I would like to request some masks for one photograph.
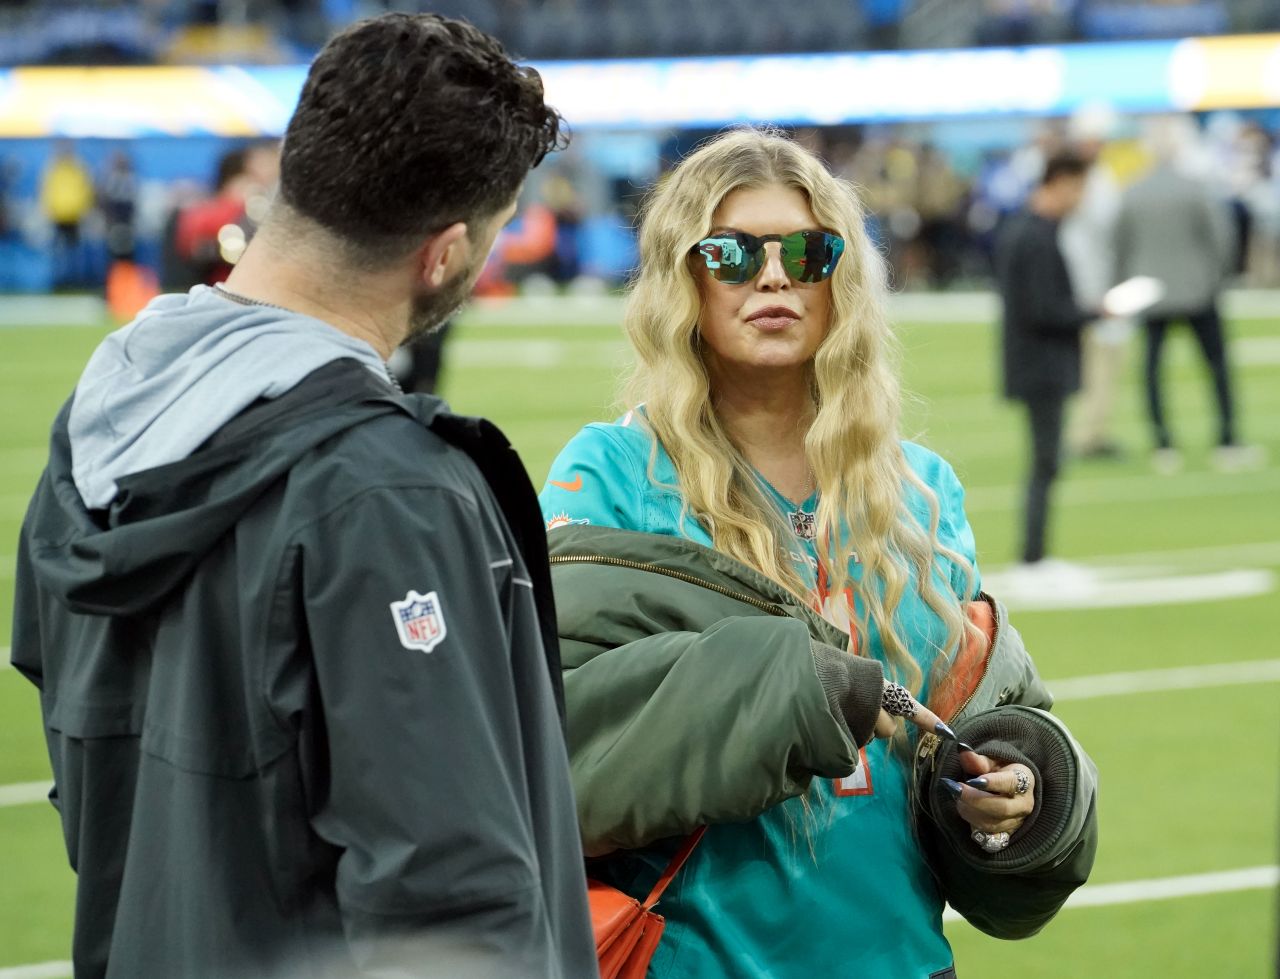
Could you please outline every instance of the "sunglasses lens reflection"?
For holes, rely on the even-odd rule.
[[[779,241],[781,250],[780,258],[787,275],[796,282],[820,282],[831,276],[844,249],[844,241],[838,236],[823,231],[802,231],[783,236],[767,236],[761,239],[741,232],[707,238],[695,245],[692,251],[702,255],[707,269],[715,280],[732,284],[741,284],[754,278],[763,267],[766,259],[765,246],[769,241]]]
[[[781,257],[784,267],[791,278],[800,282],[818,282],[829,278],[834,270],[844,246],[843,239],[829,233],[814,231],[805,231],[781,237]]]
[[[751,262],[744,242],[735,236],[722,236],[705,239],[696,246],[697,251],[703,255],[707,268],[716,280],[731,283],[742,283],[749,277],[746,270]]]

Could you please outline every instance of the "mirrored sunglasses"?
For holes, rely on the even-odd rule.
[[[765,243],[776,241],[780,243],[780,258],[785,271],[793,281],[810,283],[824,281],[832,275],[844,250],[844,239],[827,231],[809,230],[783,235],[756,236],[737,231],[720,234],[703,239],[690,249],[690,254],[701,255],[709,272],[715,280],[731,284],[742,284],[755,278],[764,266],[766,258]]]

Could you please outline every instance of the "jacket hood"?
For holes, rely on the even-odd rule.
[[[279,397],[317,368],[343,357],[363,363],[373,374],[385,377],[385,364],[370,345],[317,319],[270,306],[240,303],[209,287],[197,286],[187,294],[163,295],[152,301],[133,322],[108,336],[92,355],[78,384],[68,422],[74,483],[90,510],[110,505],[121,477],[184,459],[256,399]]]
[[[74,479],[69,420],[74,411],[71,402],[62,409],[53,427],[49,462],[28,511],[29,558],[35,575],[74,612],[132,616],[163,599],[269,487],[316,445],[349,428],[389,413],[406,412],[427,425],[442,405],[436,398],[394,396],[388,384],[354,360],[339,360],[314,371],[305,384],[271,401],[260,400],[235,418],[187,458],[118,478],[118,490],[107,510],[87,508]]]

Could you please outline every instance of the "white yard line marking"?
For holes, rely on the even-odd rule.
[[[12,665],[10,661],[11,651],[10,647],[0,647],[0,670],[12,669]]]
[[[553,369],[569,364],[594,365],[622,365],[630,359],[631,347],[626,341],[604,341],[597,339],[536,339],[524,340],[510,339],[496,340],[464,336],[448,342],[447,357],[451,365],[470,367],[490,367],[517,366],[531,368]],[[1280,363],[1280,338],[1244,338],[1233,344],[1233,362],[1241,366],[1272,366]],[[985,415],[991,411],[994,396],[986,392],[962,397],[969,407],[976,407]],[[940,410],[941,406],[924,397],[924,408],[932,415],[954,424],[953,416]],[[1256,426],[1256,410],[1251,416],[1251,432]],[[23,449],[21,459],[26,463],[28,450]],[[960,399],[952,398],[941,399],[948,402]]]
[[[5,968],[0,968],[0,979],[70,979],[73,975],[73,964],[69,961],[51,961],[41,963]]]
[[[1045,681],[1057,702],[1172,690],[1193,689],[1280,681],[1280,659],[1213,664],[1083,676]]]
[[[1252,365],[1280,365],[1280,337],[1245,337],[1233,341],[1231,345],[1233,363]]]
[[[52,787],[52,783],[47,781],[16,783],[5,785],[0,785],[0,807],[6,807],[24,805],[47,801],[49,793]]]
[[[984,576],[984,585],[990,593],[1001,598],[1012,609],[1020,612],[1096,608],[1144,607],[1214,601],[1252,597],[1269,593],[1276,588],[1276,574],[1269,570],[1229,570],[1209,574],[1189,575],[1151,574],[1141,569],[1135,569],[1129,577],[1099,575],[1092,579],[1075,582],[1028,582],[1016,573],[996,572]]]
[[[540,340],[501,340],[461,338],[448,343],[446,356],[450,365],[470,367],[494,367],[511,366],[529,369],[554,369],[566,366],[593,367],[610,366],[621,367],[629,360],[629,347],[623,342]]]
[[[1091,566],[1104,565],[1160,565],[1168,567],[1190,564],[1201,570],[1214,565],[1239,565],[1246,562],[1280,563],[1280,540],[1271,540],[1229,545],[1213,545],[1182,549],[1124,553],[1072,559]]]
[[[461,312],[460,324],[466,326],[552,326],[579,325],[616,327],[621,321],[624,299],[621,295],[569,295],[525,296],[508,299],[476,299]],[[925,293],[896,293],[890,296],[890,316],[894,323],[955,325],[960,323],[992,327],[998,322],[1000,311],[999,300],[992,291]],[[1229,290],[1224,297],[1223,312],[1230,319],[1275,319],[1280,303],[1280,292],[1273,290]]]
[[[1056,502],[1061,506],[1075,506],[1132,502],[1148,503],[1153,501],[1280,492],[1280,468],[1273,467],[1249,473],[1229,474],[1207,473],[1189,473],[1167,478],[1156,474],[1100,480],[1063,480],[1056,492]],[[968,512],[985,512],[1005,510],[1022,505],[1025,487],[1020,484],[973,488],[966,490],[965,507]]]
[[[1184,897],[1273,888],[1280,882],[1280,867],[1271,865],[1253,867],[1230,871],[1083,886],[1068,899],[1065,909],[1137,903]],[[955,911],[948,909],[944,913],[944,920],[951,921],[962,920]],[[0,979],[8,979],[1,972]]]
[[[85,326],[102,327],[107,323],[108,311],[105,301],[101,297],[76,295],[62,296],[30,295],[12,295],[7,297],[0,315],[0,327],[48,327]]]
[[[620,295],[573,294],[473,300],[463,311],[459,320],[465,326],[561,326],[565,325],[614,326],[621,321],[624,298]],[[890,311],[893,322],[992,325],[998,322],[999,302],[992,291],[933,293],[894,293],[890,298]],[[105,302],[97,297],[10,296],[0,314],[0,328],[81,325],[104,327],[107,317]],[[1230,319],[1275,319],[1280,303],[1280,291],[1256,289],[1232,289],[1224,295],[1222,311]]]

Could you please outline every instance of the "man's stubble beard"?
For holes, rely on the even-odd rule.
[[[436,291],[421,291],[412,298],[409,320],[409,328],[405,342],[412,342],[438,329],[455,316],[468,300],[480,270],[473,264]]]

